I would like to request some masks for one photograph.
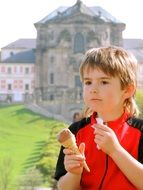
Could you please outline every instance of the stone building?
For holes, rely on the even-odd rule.
[[[47,107],[48,110],[56,114],[61,114],[67,118],[71,119],[74,112],[78,111],[82,109],[82,92],[80,80],[79,75],[79,65],[84,54],[86,50],[93,47],[106,46],[111,45],[122,46],[123,44],[122,33],[125,28],[125,24],[121,22],[107,12],[107,11],[100,7],[88,7],[79,0],[72,6],[70,7],[60,7],[44,18],[35,24],[37,32],[36,51],[36,88],[35,90],[38,104]]]

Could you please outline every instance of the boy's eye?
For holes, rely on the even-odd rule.
[[[91,81],[85,81],[84,84],[86,85],[90,85],[91,83]]]
[[[101,81],[101,84],[106,85],[104,84],[109,84],[109,82],[104,80],[105,81]]]

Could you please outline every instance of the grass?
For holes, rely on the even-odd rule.
[[[16,179],[23,173],[26,168],[30,167],[36,163],[39,159],[38,155],[40,156],[43,151],[41,147],[46,143],[44,142],[49,142],[47,153],[52,155],[52,162],[55,161],[55,158],[58,153],[58,142],[56,145],[56,133],[66,126],[64,123],[51,119],[35,113],[25,108],[24,105],[20,105],[4,106],[0,105],[0,164],[5,158],[5,160],[10,158],[12,161],[12,177],[15,184]],[[137,97],[137,102],[141,110],[141,116],[143,116],[143,92],[138,89],[136,99]],[[53,154],[57,154],[54,157]],[[49,164],[50,158],[48,162]]]
[[[0,162],[4,159],[9,158],[12,160],[13,168],[13,179],[16,179],[23,171],[26,162],[30,159],[30,163],[35,163],[36,159],[34,157],[32,161],[33,152],[36,150],[36,156],[38,152],[40,154],[42,142],[44,142],[50,139],[50,133],[54,127],[54,126],[58,127],[56,132],[62,128],[65,127],[64,123],[36,114],[32,112],[27,109],[22,105],[14,105],[12,106],[0,106]]]
[[[142,89],[138,89],[136,94],[136,98],[137,104],[140,110],[140,117],[143,118],[143,90]]]

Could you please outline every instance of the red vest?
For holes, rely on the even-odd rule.
[[[91,123],[82,128],[77,132],[76,137],[77,142],[78,146],[81,142],[84,142],[86,146],[85,151],[85,153],[86,161],[91,171],[89,172],[88,172],[84,170],[82,175],[81,184],[81,190],[137,190],[137,188],[133,186],[122,172],[116,165],[110,157],[105,154],[102,150],[97,149],[97,146],[94,141],[94,130],[91,126],[96,123],[95,115],[93,115],[91,119]],[[141,135],[140,131],[128,125],[125,121],[127,120],[128,116],[126,113],[123,116],[115,121],[108,122],[107,125],[114,130],[120,143],[133,157],[137,159],[138,155],[138,150],[140,137]]]

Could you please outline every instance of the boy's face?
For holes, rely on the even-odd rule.
[[[126,89],[124,90],[121,89],[120,81],[118,77],[114,77],[114,78],[105,74],[105,73],[100,70],[96,69],[88,69],[90,70],[85,69],[83,79],[83,98],[85,103],[92,111],[96,112],[101,116],[114,119],[120,116],[123,112],[124,111],[123,106],[124,100],[127,98]]]

